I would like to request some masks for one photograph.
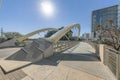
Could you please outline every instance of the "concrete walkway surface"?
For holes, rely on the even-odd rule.
[[[23,79],[23,80],[27,80],[29,76],[29,80],[115,80],[115,79],[113,75],[107,67],[102,64],[96,56],[94,52],[96,51],[88,44],[83,42],[80,42],[79,44],[72,48],[64,52],[65,53],[58,54],[49,58],[48,58],[36,63],[37,64],[33,64],[27,67],[22,69],[28,76]]]
[[[20,47],[16,48],[6,48],[0,49],[0,59],[3,59],[13,54],[21,49]]]
[[[0,65],[3,70],[5,73],[9,73],[10,72],[18,69],[28,65],[32,63],[31,62],[25,61],[20,61],[6,60],[0,60]]]
[[[64,52],[59,54],[55,54],[55,55],[37,62],[18,70],[11,72],[7,74],[4,74],[1,69],[0,71],[0,79],[3,80],[115,80],[114,76],[113,75],[109,69],[104,65],[103,65],[95,54],[95,50],[88,44],[84,42],[80,42],[79,44],[69,49]],[[7,64],[7,62],[12,65],[11,67],[11,69],[15,67],[15,66],[19,66],[19,63],[15,63],[18,61],[13,61],[12,63],[8,61],[2,61],[2,59],[0,63],[4,63]],[[7,66],[9,71],[10,67],[8,67],[6,64],[6,70],[7,70]]]

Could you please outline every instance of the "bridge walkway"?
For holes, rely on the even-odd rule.
[[[101,63],[95,54],[95,50],[88,44],[83,42],[80,42],[79,44],[72,48],[60,54],[57,54],[53,56],[43,60],[35,63],[29,66],[22,69],[21,70],[28,75],[21,80],[115,80],[113,76],[113,75],[108,68]]]

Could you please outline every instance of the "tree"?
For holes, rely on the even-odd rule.
[[[106,41],[105,40],[109,43],[106,44],[108,44],[118,51],[120,50],[120,28],[114,25],[113,26],[113,21],[111,20],[109,20],[109,24],[111,25],[107,26],[102,27],[104,26],[99,26],[99,29],[97,30],[100,34],[99,33],[99,38],[100,38],[102,39],[98,39],[102,41],[102,40]]]
[[[8,40],[15,38],[20,37],[23,35],[17,32],[5,32],[4,35],[7,39]]]

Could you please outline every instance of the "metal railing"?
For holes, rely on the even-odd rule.
[[[59,52],[65,51],[66,50],[74,46],[80,42],[77,41],[59,41],[58,43],[53,46],[54,52],[54,53]]]

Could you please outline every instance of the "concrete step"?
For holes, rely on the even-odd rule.
[[[31,62],[25,61],[20,61],[6,60],[0,60],[0,65],[4,73],[9,73],[17,70],[31,64]]]
[[[0,67],[0,80],[10,80],[3,72],[3,71]]]
[[[27,74],[26,74],[21,70],[17,70],[17,71],[10,73],[9,73],[5,75],[11,80],[20,80],[27,76]]]

